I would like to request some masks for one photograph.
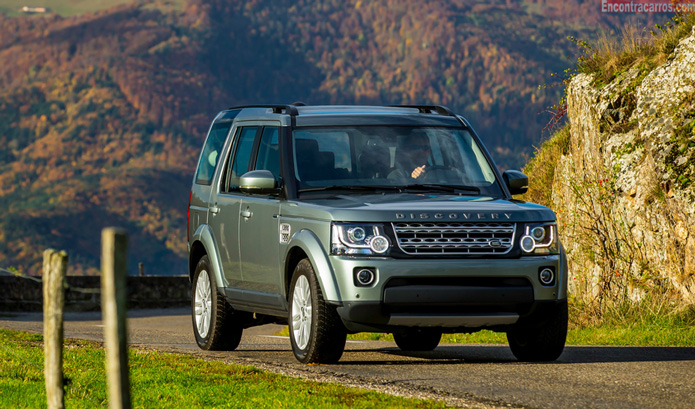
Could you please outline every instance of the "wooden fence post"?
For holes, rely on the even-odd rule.
[[[63,318],[66,270],[68,261],[67,252],[48,249],[43,252],[43,299],[44,321],[44,333],[45,379],[47,399],[47,408],[52,409],[64,408],[63,369],[62,353],[63,349]]]
[[[127,234],[125,230],[116,228],[104,228],[102,232],[102,312],[104,323],[104,336],[107,362],[106,366],[110,409],[127,409],[131,408],[129,384],[129,377],[127,355],[126,299],[127,253]]]

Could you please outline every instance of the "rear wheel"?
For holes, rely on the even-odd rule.
[[[564,348],[567,333],[568,317],[568,308],[566,303],[562,303],[553,310],[546,325],[539,328],[534,328],[511,331],[507,332],[507,336],[508,342],[513,354],[518,360],[530,362],[537,361],[554,361],[560,356]]]
[[[192,298],[192,316],[194,333],[198,346],[205,350],[235,350],[239,344],[243,330],[242,324],[236,319],[234,312],[222,295],[218,293],[216,284],[207,254],[201,258],[197,265],[193,279]]]
[[[438,345],[441,339],[442,332],[440,330],[428,329],[409,329],[407,331],[393,334],[394,340],[399,348],[404,351],[429,351],[435,349]]]
[[[290,315],[289,319],[290,339],[295,357],[302,363],[336,363],[343,354],[347,332],[334,307],[326,304],[312,266],[308,259],[302,259],[295,268],[290,288]]]

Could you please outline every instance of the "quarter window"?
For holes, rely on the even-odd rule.
[[[279,160],[278,129],[277,127],[264,127],[262,135],[255,167],[256,170],[267,170],[271,171],[277,180],[279,176],[280,165]]]
[[[249,163],[253,149],[254,141],[258,127],[244,127],[239,134],[239,137],[234,154],[231,172],[229,179],[229,190],[238,190],[240,186],[238,186],[240,177],[249,170]]]
[[[197,184],[210,185],[212,181],[215,171],[219,162],[219,156],[232,123],[232,120],[221,123],[217,123],[212,126],[204,147],[202,153],[198,166],[195,179]]]

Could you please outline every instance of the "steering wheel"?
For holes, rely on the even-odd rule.
[[[442,165],[426,166],[425,171],[423,178],[424,181],[433,182],[450,182],[461,183],[463,177],[463,173],[459,170],[455,168],[448,166]]]

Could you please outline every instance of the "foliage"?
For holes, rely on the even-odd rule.
[[[614,206],[616,198],[615,174],[604,169],[592,169],[592,177],[574,181],[571,187],[574,200],[578,203],[572,214],[564,215],[563,225],[580,233],[574,235],[579,241],[577,248],[572,256],[574,260],[571,286],[575,291],[576,297],[581,299],[596,317],[600,318],[606,305],[620,304],[629,301],[628,287],[634,284],[645,275],[646,259],[639,243],[634,238],[630,230],[632,226],[626,216]]]
[[[623,170],[619,164],[622,158],[644,148],[644,142],[639,137],[613,150],[615,168],[606,168],[599,152],[571,152],[576,156],[567,155],[571,137],[581,138],[581,131],[571,136],[567,126],[555,134],[536,154],[525,169],[532,183],[525,199],[552,206],[559,202],[567,204],[556,210],[561,233],[572,242],[568,249],[571,269],[569,282],[573,320],[579,328],[625,326],[612,321],[619,318],[633,317],[632,308],[661,304],[674,299],[671,283],[662,268],[657,268],[658,262],[647,257],[645,238],[626,209],[630,207],[628,193],[616,189],[616,180]],[[616,134],[634,133],[638,123],[633,112],[636,106],[636,91],[646,76],[670,57],[679,40],[691,32],[695,21],[695,16],[676,15],[666,26],[656,26],[658,32],[644,38],[634,26],[626,25],[618,41],[607,35],[601,36],[595,45],[575,38],[571,38],[583,51],[565,84],[577,73],[593,74],[593,85],[598,87],[619,85],[619,93],[610,94],[610,101],[598,123],[600,138],[606,139]],[[685,100],[674,118],[675,136],[665,145],[667,168],[677,183],[687,187],[692,173],[692,108],[692,100]],[[647,176],[641,183],[647,188],[646,205],[657,199],[658,216],[653,216],[652,223],[658,222],[662,231],[674,231],[681,218],[681,210],[665,202],[664,183]],[[675,253],[684,251],[674,238],[666,236],[661,246],[665,254],[683,261],[683,256]],[[562,162],[564,169],[577,170],[557,183],[555,170]],[[582,146],[586,149],[603,149],[598,140],[596,147],[577,139],[571,146]],[[564,197],[553,191],[554,187],[564,187],[565,182],[570,186]],[[668,321],[671,309],[658,308],[662,318]],[[636,329],[629,327],[625,333],[634,333]],[[641,323],[638,328],[644,328],[648,324]],[[619,195],[623,201],[616,204]]]
[[[351,407],[374,408],[392,407],[407,408],[445,408],[444,404],[425,400],[409,399],[332,384],[320,383],[282,376],[250,367],[203,360],[189,356],[160,353],[156,351],[131,349],[128,356],[132,406],[140,408],[223,407],[246,408],[310,408],[319,407],[336,408]],[[45,407],[45,385],[43,369],[43,336],[0,329],[0,360],[3,364],[0,374],[0,407]],[[67,380],[65,388],[65,402],[67,407],[82,408],[107,406],[104,350],[99,343],[66,339],[63,356],[64,374]]]
[[[566,124],[560,129],[537,149],[534,156],[526,165],[522,170],[529,178],[529,191],[521,197],[521,199],[546,206],[552,207],[552,187],[557,167],[562,156],[569,152],[570,136],[570,125]]]
[[[577,302],[570,304],[571,328],[568,337],[568,343],[592,345],[633,345],[656,346],[695,346],[695,310],[692,306],[684,308],[676,305],[666,297],[655,294],[651,294],[638,302],[625,302],[609,305],[605,305],[600,320],[589,309]]]
[[[649,63],[652,68],[662,64],[669,58],[679,41],[691,32],[692,28],[695,24],[695,16],[691,13],[687,15],[676,15],[664,25],[654,24],[655,29],[650,31],[648,36],[646,31],[632,25],[625,25],[618,37],[603,32],[594,46],[584,41],[576,40],[577,44],[582,48],[583,54],[578,60],[577,65],[578,72],[596,75],[594,79],[594,84],[600,87],[611,82],[617,75],[632,68]]]
[[[695,95],[692,95],[685,99],[680,105],[677,113],[674,117],[674,122],[679,125],[675,127],[673,136],[667,145],[668,153],[665,160],[666,169],[678,185],[684,189],[690,187],[695,179]]]
[[[142,261],[148,274],[186,274],[186,201],[193,168],[210,120],[222,107],[250,103],[303,101],[313,103],[445,104],[469,117],[502,167],[518,167],[538,139],[545,120],[539,113],[558,97],[559,89],[535,87],[551,72],[561,72],[573,50],[563,39],[568,35],[587,36],[599,27],[610,29],[618,20],[576,0],[540,7],[533,1],[508,1],[503,6],[475,0],[401,1],[233,0],[149,1],[145,0],[89,13],[15,17],[0,16],[0,69],[0,204],[6,209],[0,217],[0,265],[14,265],[28,274],[40,274],[40,254],[45,247],[64,248],[71,254],[70,274],[94,274],[98,268],[98,230],[113,223],[130,230],[132,268]],[[52,5],[80,8],[116,4],[117,0],[90,3],[59,0]]]

